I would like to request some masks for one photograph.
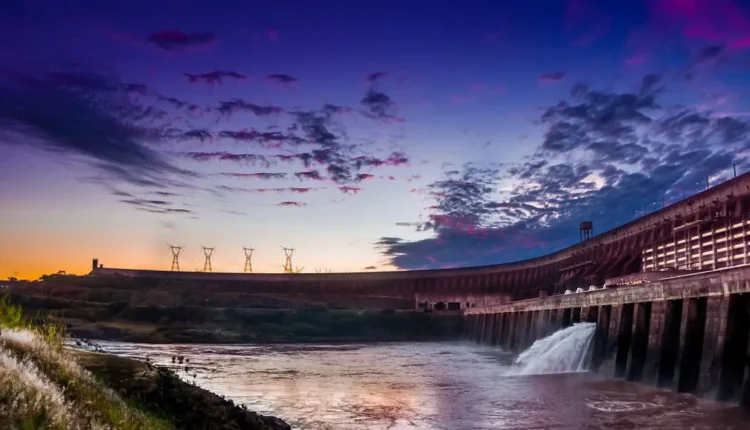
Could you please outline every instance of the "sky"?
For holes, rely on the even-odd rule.
[[[330,1],[229,2],[174,0],[91,1],[11,0],[0,4],[0,265],[0,277],[33,278],[53,272],[87,273],[94,257],[106,266],[169,270],[173,259],[168,244],[183,246],[180,270],[204,270],[202,246],[213,247],[212,271],[240,272],[246,263],[242,247],[254,248],[252,263],[255,272],[282,272],[284,247],[295,248],[292,264],[306,272],[349,272],[462,267],[508,262],[544,255],[578,242],[580,221],[593,220],[595,235],[750,170],[750,3],[729,0],[539,1],[516,2]]]

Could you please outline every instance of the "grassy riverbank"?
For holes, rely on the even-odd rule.
[[[12,294],[12,300],[31,313],[49,316],[63,324],[77,337],[94,339],[154,343],[243,343],[405,341],[438,340],[456,338],[460,332],[460,319],[412,311],[349,309],[330,309],[324,305],[313,305],[298,309],[233,308],[191,305],[135,305],[124,302],[105,303],[25,294]]]
[[[261,416],[207,391],[181,380],[169,370],[155,367],[150,364],[103,354],[73,351],[63,347],[64,329],[60,324],[24,318],[21,308],[3,299],[0,303],[0,429],[79,429],[100,428],[123,429],[241,429],[275,430],[288,429],[288,425],[277,418]]]

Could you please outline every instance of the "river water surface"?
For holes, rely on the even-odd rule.
[[[646,386],[601,377],[585,372],[538,375],[519,375],[513,370],[512,357],[499,349],[467,343],[399,343],[324,345],[301,344],[287,345],[151,345],[99,342],[105,351],[124,356],[140,358],[147,356],[156,363],[172,367],[172,355],[182,355],[189,359],[189,370],[178,369],[182,377],[216,393],[247,405],[250,410],[284,419],[296,429],[315,430],[406,429],[453,430],[500,429],[750,429],[750,414],[738,408]]]

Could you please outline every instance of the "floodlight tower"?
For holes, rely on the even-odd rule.
[[[179,255],[182,250],[185,246],[176,246],[169,244],[168,244],[173,256],[171,271],[180,271],[179,264]]]
[[[284,267],[284,273],[295,273],[294,267],[292,263],[292,257],[295,250],[295,248],[288,248],[281,246],[284,251],[286,257]]]
[[[243,246],[242,248],[244,252],[245,256],[245,261],[244,272],[247,273],[251,273],[253,272],[252,265],[252,257],[254,250],[254,248],[250,248],[246,247]]]
[[[205,256],[204,271],[205,272],[212,272],[211,261],[211,257],[215,249],[215,247],[211,247],[201,246]]]

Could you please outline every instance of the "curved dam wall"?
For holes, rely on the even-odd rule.
[[[559,294],[566,290],[603,284],[606,279],[638,273],[648,266],[658,270],[706,270],[746,263],[749,251],[747,241],[746,216],[750,210],[750,174],[744,174],[684,200],[580,243],[542,257],[505,264],[454,269],[379,272],[309,274],[263,274],[180,272],[106,268],[97,267],[91,271],[91,276],[119,276],[160,280],[198,282],[213,288],[264,293],[361,294],[408,298],[418,295],[426,299],[460,294],[473,296],[490,295],[515,300]],[[741,235],[741,245],[725,246],[725,256],[718,258],[721,225],[724,235]],[[741,233],[727,225],[741,226]],[[644,248],[650,252],[644,259]],[[698,236],[698,245],[693,241]]]
[[[591,365],[592,369],[606,375],[740,404],[750,408],[750,371],[747,365],[750,352],[750,264],[735,267],[667,278],[640,286],[612,288],[559,296],[526,300],[464,311],[464,335],[484,344],[497,345],[505,349],[521,351],[537,340],[578,322],[596,322]]]

